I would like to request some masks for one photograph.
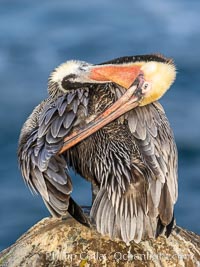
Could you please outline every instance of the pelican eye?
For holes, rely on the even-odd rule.
[[[144,82],[141,89],[142,89],[142,92],[146,92],[150,90],[151,88],[151,83],[149,82]]]

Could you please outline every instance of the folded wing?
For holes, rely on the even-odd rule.
[[[26,183],[32,191],[40,194],[52,215],[60,217],[61,216],[65,216],[68,210],[73,216],[74,210],[75,210],[81,213],[81,210],[75,202],[70,198],[70,194],[72,191],[72,184],[66,164],[66,160],[62,155],[58,155],[58,153],[63,144],[63,138],[69,134],[79,123],[80,118],[87,115],[88,93],[87,88],[74,91],[71,91],[59,97],[55,100],[49,98],[36,107],[24,125],[20,136],[18,153],[19,163],[24,179]],[[77,216],[79,221],[83,219],[82,223],[84,223],[85,218],[81,218],[82,214],[78,214],[81,216]]]

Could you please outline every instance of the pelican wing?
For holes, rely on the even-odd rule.
[[[129,127],[134,137],[145,165],[147,165],[150,172],[148,180],[147,198],[148,213],[152,216],[160,215],[159,216],[163,225],[168,225],[172,219],[173,215],[173,206],[177,199],[178,190],[177,187],[177,150],[173,134],[163,108],[157,101],[151,104],[143,107],[133,109],[128,115],[128,121]]]
[[[72,191],[72,185],[66,164],[66,160],[62,155],[58,155],[58,152],[62,146],[64,137],[68,135],[76,125],[79,126],[79,121],[82,117],[87,115],[88,93],[87,88],[81,90],[71,91],[66,94],[60,96],[54,100],[49,98],[36,107],[31,115],[25,123],[22,129],[19,144],[18,156],[20,165],[24,179],[33,192],[40,193],[45,203],[52,214],[56,216],[61,216],[66,214],[67,210],[72,214],[75,209],[79,220],[81,220],[81,215],[77,212],[79,209],[78,205],[70,198],[70,194]]]

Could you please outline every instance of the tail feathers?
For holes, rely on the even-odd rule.
[[[175,224],[174,213],[171,221],[170,224],[169,223],[166,227],[166,232],[165,233],[166,237],[169,237],[175,225]]]
[[[155,238],[156,236],[156,238],[164,232],[165,227],[162,223],[161,219],[159,218],[157,223],[156,232]]]
[[[69,202],[68,211],[71,216],[79,222],[84,225],[88,227],[90,227],[90,223],[89,219],[84,213],[81,207],[70,197]]]
[[[98,232],[99,232],[103,235],[109,235],[111,239],[118,238],[122,240],[129,245],[129,242],[133,240],[138,244],[142,239],[146,237],[151,238],[155,237],[155,233],[157,225],[157,218],[151,218],[145,214],[142,205],[137,207],[137,213],[131,214],[129,209],[128,215],[126,211],[121,213],[121,208],[116,212],[115,206],[113,208],[112,202],[109,198],[106,189],[101,188],[93,204],[90,215],[92,220],[96,223],[96,227]],[[134,201],[134,198],[131,200]]]
[[[168,238],[170,235],[172,231],[175,224],[174,215],[173,216],[170,223],[168,225],[164,225],[160,218],[158,219],[156,231],[156,237],[157,237],[162,234],[163,234]]]

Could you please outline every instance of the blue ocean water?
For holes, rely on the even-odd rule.
[[[46,92],[48,75],[57,65],[69,59],[79,59],[94,63],[101,62],[120,56],[153,53],[159,52],[174,58],[177,68],[177,79],[171,89],[161,100],[174,131],[179,152],[179,197],[175,210],[177,224],[200,234],[200,215],[199,208],[200,198],[199,194],[200,190],[200,96],[200,34],[199,19],[200,2],[193,0],[158,0],[124,1],[116,0],[54,1],[0,0],[0,138],[0,173],[1,177],[0,196],[0,250],[10,245],[33,224],[49,214],[39,196],[32,196],[24,184],[20,173],[18,169],[16,152],[19,133],[23,123],[34,107],[47,96]],[[74,177],[74,197],[81,205],[88,205],[91,199],[90,190],[90,185],[79,177]]]

